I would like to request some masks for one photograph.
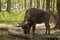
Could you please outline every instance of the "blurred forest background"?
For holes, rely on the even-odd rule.
[[[10,21],[18,21],[16,22],[21,21],[24,19],[24,12],[25,14],[26,9],[31,8],[39,8],[45,10],[49,10],[55,13],[56,15],[57,11],[57,5],[56,7],[57,3],[57,0],[0,0],[0,18],[1,22],[3,22],[7,21],[5,22]]]
[[[25,12],[27,9],[29,9],[29,8],[38,8],[43,10],[46,10],[46,11],[49,10],[49,11],[52,11],[56,16],[57,17],[57,20],[54,20],[51,16],[50,22],[53,21],[55,24],[54,25],[56,24],[56,26],[53,28],[60,29],[60,0],[0,0],[0,29],[2,28],[2,29],[4,29],[4,31],[3,30],[0,30],[0,36],[1,37],[0,40],[8,40],[8,38],[3,38],[6,37],[7,34],[7,37],[8,37],[9,34],[9,31],[10,31],[10,33],[14,33],[13,35],[17,33],[15,31],[16,29],[21,30],[18,27],[15,28],[15,24],[14,24],[15,22],[22,22],[24,20],[24,17],[25,15],[24,14],[25,14]],[[45,32],[45,29],[42,30],[38,28],[40,28],[40,26],[43,27],[44,25],[42,24],[42,26],[40,25],[39,27],[37,27],[36,33],[39,34],[39,35],[36,36],[36,40],[42,39],[40,38],[40,32],[41,34],[45,34],[43,32]],[[14,39],[14,37],[11,36],[12,40],[17,40],[18,38],[17,39]],[[59,32],[59,35],[60,35],[60,30],[57,32],[56,33],[58,33]],[[13,30],[14,29],[14,31],[9,30],[9,28]],[[55,32],[56,30],[55,31],[51,30],[51,32]],[[52,24],[51,27],[53,27],[53,24],[51,23]],[[11,22],[14,22],[14,23],[11,23]],[[8,23],[11,23],[11,24],[8,24]],[[6,29],[7,29],[7,32],[6,32]],[[43,40],[46,40],[42,38]],[[21,31],[18,31],[21,32]],[[12,27],[14,27],[12,28]],[[37,37],[37,36],[39,36]],[[15,33],[14,32],[15,32]],[[19,34],[20,34],[20,33]],[[20,37],[19,37],[20,38]]]

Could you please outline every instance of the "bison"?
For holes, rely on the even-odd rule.
[[[36,26],[35,28],[36,24],[39,24],[44,23],[46,27],[46,34],[50,34],[50,27],[49,22],[51,14],[55,19],[57,19],[53,13],[49,11],[45,11],[37,8],[29,8],[31,9],[27,9],[25,13],[24,21],[21,23],[19,27],[21,26],[23,30],[25,34],[29,34],[30,32],[31,26],[32,28],[33,36],[35,33]],[[23,25],[21,25],[21,24],[22,24]]]

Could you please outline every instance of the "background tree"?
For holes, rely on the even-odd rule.
[[[26,0],[24,0],[24,6],[26,10]]]
[[[16,5],[16,0],[14,0],[14,8],[16,9],[17,8]]]
[[[45,0],[43,0],[43,4],[42,9],[46,8],[44,7],[45,5]]]
[[[1,0],[0,1],[0,12],[1,10]]]
[[[58,18],[56,26],[53,28],[58,29],[60,29],[60,0],[57,0],[57,9],[58,13],[57,11]]]
[[[30,0],[30,9],[32,6],[32,0]]]
[[[35,7],[35,0],[34,1],[34,9]]]
[[[19,3],[19,10],[20,8],[20,0],[18,1]],[[23,6],[24,8],[24,5]]]
[[[50,10],[50,0],[46,0],[46,9],[49,10]]]
[[[53,0],[53,11],[54,13],[55,4],[55,0]]]
[[[7,12],[10,12],[11,6],[11,0],[7,0]]]
[[[7,9],[8,10],[10,6],[11,5],[11,10],[15,11],[14,10],[16,9],[17,10],[21,9],[20,10],[22,9],[23,10],[33,7],[34,8],[38,8],[46,10],[47,8],[47,10],[51,10],[55,12],[54,10],[56,9],[55,4],[56,6],[56,0],[11,0],[11,4],[10,4],[9,0],[1,0],[2,3],[1,4],[2,6],[1,7],[2,11],[3,9],[6,10]],[[7,1],[9,2],[6,2]],[[6,6],[6,4],[7,4],[7,5]],[[9,4],[9,7],[8,6]]]
[[[40,8],[40,0],[37,0],[37,8]]]

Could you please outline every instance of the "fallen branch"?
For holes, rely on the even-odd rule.
[[[0,27],[0,30],[8,31],[8,28],[2,27]]]
[[[9,29],[8,32],[9,34],[16,37],[20,37],[26,39],[31,39],[31,37],[26,35],[22,32],[17,31]]]

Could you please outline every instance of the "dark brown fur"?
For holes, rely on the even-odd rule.
[[[32,26],[33,35],[34,35],[36,27],[35,28],[36,24],[38,24],[45,23],[46,29],[46,34],[50,34],[50,27],[49,22],[51,14],[55,19],[56,19],[55,15],[51,12],[47,11],[44,11],[40,9],[34,8],[29,8],[31,9],[27,9],[25,15],[24,21],[22,27],[24,31],[25,34],[30,33],[30,29]]]

